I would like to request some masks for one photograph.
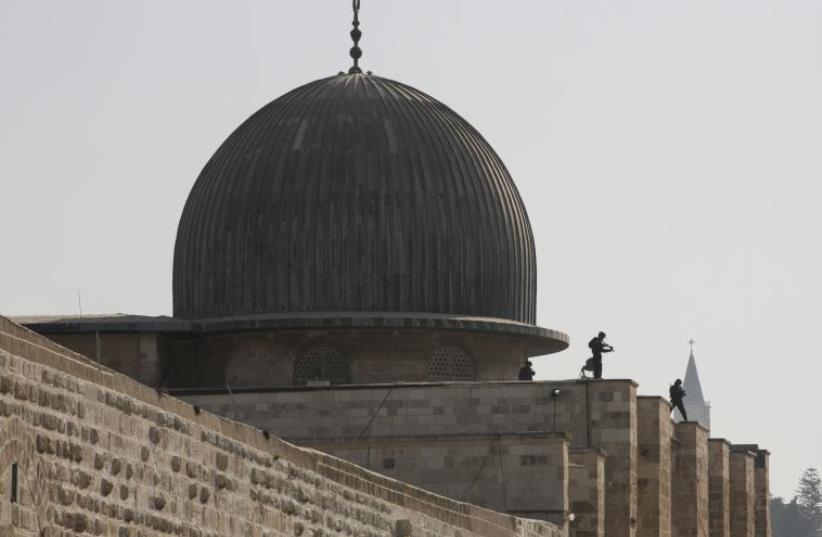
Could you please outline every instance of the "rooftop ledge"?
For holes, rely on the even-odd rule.
[[[12,320],[42,334],[110,332],[116,333],[133,332],[151,332],[175,334],[188,334],[267,330],[310,329],[397,329],[460,330],[521,338],[526,343],[529,356],[556,353],[568,347],[570,338],[565,333],[508,319],[444,314],[408,312],[298,312],[290,313],[221,317],[191,320],[164,316],[146,316],[122,314],[74,316],[15,316]]]
[[[503,381],[442,381],[420,382],[405,382],[362,384],[345,384],[322,386],[230,386],[221,386],[190,388],[172,388],[168,390],[170,394],[179,397],[204,395],[248,394],[290,392],[321,391],[375,390],[442,387],[456,387],[468,385],[472,387],[490,387],[512,385],[542,385],[547,389],[565,386],[583,384],[627,383],[637,388],[637,383],[631,379],[568,379],[562,380],[528,381],[509,380]]]

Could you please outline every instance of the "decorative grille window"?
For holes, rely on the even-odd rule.
[[[452,345],[447,345],[438,348],[431,354],[428,360],[428,374],[430,378],[445,380],[475,380],[476,377],[473,359],[462,348]]]
[[[328,381],[332,384],[349,384],[351,380],[350,364],[344,355],[339,351],[330,347],[315,347],[302,354],[296,361],[294,367],[294,385],[304,385],[309,381],[317,380]]]

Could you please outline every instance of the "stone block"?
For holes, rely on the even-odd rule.
[[[601,450],[578,448],[569,451],[569,508],[574,517],[568,525],[570,537],[605,537],[605,474],[606,456]]]
[[[672,471],[671,520],[671,536],[676,537],[708,537],[709,505],[709,472],[708,449],[708,430],[695,422],[681,422],[675,425],[675,440],[672,451],[673,467]]]
[[[638,426],[638,500],[637,537],[669,537],[671,529],[671,442],[673,434],[673,423],[670,417],[670,406],[668,402],[658,397],[637,397]]]
[[[770,501],[769,476],[769,457],[770,453],[767,450],[761,449],[756,445],[752,445],[755,451],[754,472],[754,482],[755,498],[754,502],[755,524],[755,537],[772,537],[772,531],[769,505]]]
[[[730,537],[730,444],[723,439],[709,439],[709,537]]]
[[[755,485],[754,468],[755,452],[750,452],[746,446],[739,448],[732,446],[730,456],[730,529],[731,537],[755,537]]]

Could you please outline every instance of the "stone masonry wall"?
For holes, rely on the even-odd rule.
[[[172,385],[178,387],[200,387],[207,386],[260,387],[293,386],[295,362],[311,348],[328,347],[338,350],[350,366],[351,382],[358,384],[429,380],[428,359],[436,349],[448,345],[460,347],[471,357],[476,375],[472,380],[515,379],[526,355],[526,351],[521,338],[454,330],[349,330],[336,328],[328,330],[262,331],[215,334],[186,338],[167,337],[165,367]]]
[[[670,404],[660,397],[643,397],[637,397],[638,417],[638,508],[637,537],[670,537],[671,523],[671,441],[673,433],[673,423],[670,416],[671,411]]]
[[[709,471],[708,448],[708,430],[695,422],[681,422],[675,425],[676,441],[672,450],[673,454],[672,487],[672,504],[671,533],[673,537],[709,537],[708,525],[709,517]]]
[[[729,463],[730,445],[725,439],[709,439],[709,537],[730,537],[730,470]]]
[[[491,509],[564,525],[568,504],[568,446],[565,436],[548,433],[510,433],[502,434],[421,436],[402,438],[366,438],[336,442],[312,443],[310,447],[329,453],[394,478],[448,497]]]
[[[730,494],[731,516],[730,523],[731,537],[754,537],[755,533],[754,492],[754,454],[746,450],[739,451],[732,449],[730,456]]]
[[[757,450],[755,462],[754,478],[755,490],[755,537],[772,537],[772,530],[769,504],[770,506],[769,471],[769,452],[765,450]]]
[[[105,366],[122,373],[148,386],[157,387],[162,380],[160,376],[160,341],[162,337],[155,333],[95,334],[52,334],[50,339]]]
[[[252,424],[296,443],[311,443],[333,438],[356,439],[367,426],[370,438],[425,435],[498,433],[537,431],[561,431],[570,435],[572,447],[591,447],[605,450],[608,455],[606,470],[606,516],[608,537],[633,537],[636,529],[637,503],[637,435],[636,384],[627,380],[603,380],[605,381],[440,383],[271,390],[246,393],[178,394],[185,400],[219,414]],[[551,397],[552,389],[560,389],[558,397]]]
[[[560,537],[564,532],[551,523],[519,519],[438,496],[366,470],[345,461],[312,450],[299,448],[250,427],[208,414],[89,361],[0,317],[0,514],[0,535],[53,537],[57,536],[158,537],[166,534],[187,537],[311,537],[345,535],[364,537],[413,536],[438,537]]]
[[[763,449],[759,449],[759,445],[754,444],[746,445],[734,445],[733,448],[738,451],[742,451],[746,450],[755,454],[754,465],[754,529],[755,537],[771,537],[772,533],[769,506],[770,499],[769,486],[769,452]]]
[[[569,474],[569,498],[570,510],[575,519],[569,524],[569,534],[573,537],[605,537],[605,472],[606,456],[602,451],[594,449],[575,449],[570,451],[569,458],[570,463]]]

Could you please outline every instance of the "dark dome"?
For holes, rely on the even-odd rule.
[[[487,142],[471,125],[442,103],[409,86],[372,75],[335,75],[297,88],[261,108],[233,132],[204,167],[189,196],[180,221],[175,250],[173,287],[175,316],[190,319],[299,312],[411,312],[500,318],[535,324],[536,265],[532,233],[523,203],[505,166]]]

